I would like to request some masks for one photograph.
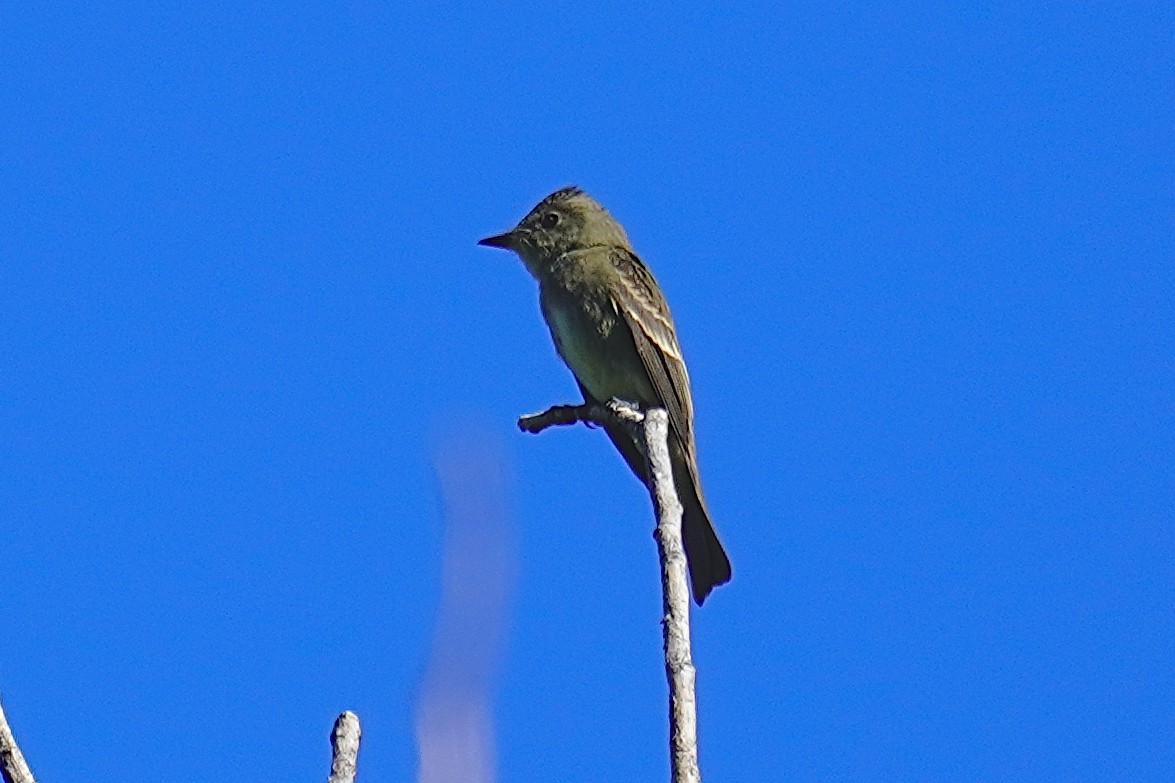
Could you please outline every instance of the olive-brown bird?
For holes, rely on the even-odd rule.
[[[597,202],[577,187],[566,187],[547,196],[511,231],[480,240],[478,244],[514,250],[540,285],[540,306],[559,354],[572,371],[587,402],[607,403],[614,398],[638,404],[643,409],[658,407],[667,409],[670,425],[669,443],[676,489],[683,506],[683,533],[694,599],[700,606],[714,587],[730,580],[731,566],[712,525],[702,493],[698,473],[689,380],[666,300],[649,270],[634,251],[621,225]],[[647,485],[646,461],[634,440],[622,429],[609,425],[605,430],[635,474]]]

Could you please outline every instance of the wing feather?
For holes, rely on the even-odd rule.
[[[613,292],[613,304],[632,332],[636,348],[653,387],[668,413],[671,427],[689,451],[693,451],[693,414],[688,375],[667,303],[659,287],[644,263],[632,252],[623,248],[613,248],[611,258],[622,282]]]

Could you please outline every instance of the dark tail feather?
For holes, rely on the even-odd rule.
[[[683,509],[683,536],[694,599],[700,607],[713,588],[729,581],[732,573],[730,563],[712,525],[694,472],[679,443],[674,438],[671,448],[677,490]],[[642,482],[647,484],[645,458],[633,441],[623,430],[609,426],[605,428],[609,436],[631,469]]]
[[[713,588],[729,581],[732,575],[731,564],[710,520],[703,501],[691,482],[678,482],[689,484],[679,489],[684,510],[683,517],[683,537],[692,585],[694,599],[700,607]]]

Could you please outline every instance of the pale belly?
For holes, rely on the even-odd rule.
[[[640,403],[655,403],[655,395],[626,326],[620,321],[615,321],[606,336],[600,330],[575,302],[565,303],[548,300],[544,304],[550,330],[558,353],[590,395],[598,400],[606,401],[614,397]]]

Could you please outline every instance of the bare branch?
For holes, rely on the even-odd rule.
[[[331,773],[327,783],[353,783],[357,769],[357,757],[361,733],[359,720],[356,714],[348,710],[340,714],[336,720],[331,734],[332,754]]]
[[[697,749],[695,675],[690,644],[689,621],[689,593],[682,530],[682,506],[676,492],[668,444],[668,413],[659,407],[642,413],[624,401],[614,400],[605,405],[594,404],[554,406],[543,412],[521,417],[518,423],[522,430],[536,434],[551,426],[578,423],[622,426],[631,432],[648,459],[649,489],[657,519],[655,533],[661,566],[663,598],[663,642],[666,672],[670,694],[670,739],[672,783],[700,783]]]
[[[582,422],[587,423],[591,422],[591,406],[587,405],[574,406],[570,405],[558,405],[541,412],[522,416],[518,420],[518,425],[521,430],[536,434],[551,426],[563,426]]]
[[[16,742],[5,715],[2,706],[0,706],[0,772],[5,783],[35,783],[35,780]]]
[[[581,423],[590,426],[614,425],[624,427],[639,441],[644,440],[639,427],[644,420],[644,414],[639,411],[636,406],[623,400],[613,399],[606,404],[594,403],[587,403],[580,405],[559,405],[553,406],[542,412],[525,415],[518,419],[518,426],[523,431],[536,434],[552,426],[563,426]]]
[[[644,425],[645,447],[649,466],[650,488],[658,523],[654,535],[659,548],[663,594],[663,641],[666,671],[670,694],[670,738],[672,783],[700,783],[696,726],[695,669],[692,660],[689,626],[689,594],[682,530],[682,507],[675,489],[668,446],[668,415],[664,409],[654,409],[647,412]]]

